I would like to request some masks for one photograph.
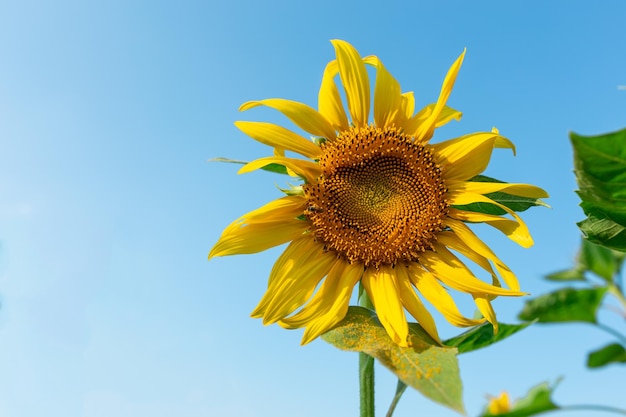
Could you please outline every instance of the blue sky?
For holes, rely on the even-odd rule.
[[[499,149],[486,173],[506,181],[534,183],[550,191],[552,209],[534,209],[525,215],[537,245],[527,251],[483,228],[479,233],[517,273],[523,288],[537,296],[557,287],[540,279],[547,273],[570,266],[580,240],[575,222],[583,218],[576,195],[568,131],[594,135],[623,128],[626,92],[617,88],[626,82],[624,45],[626,4],[619,2],[446,1],[442,2],[297,2],[281,1],[183,2],[115,1],[100,2],[24,0],[0,3],[0,404],[0,417],[279,416],[358,415],[356,355],[335,350],[319,340],[300,348],[301,332],[265,326],[248,316],[264,292],[268,271],[281,248],[257,255],[206,260],[207,253],[226,225],[238,216],[279,196],[276,185],[284,185],[284,178],[265,173],[236,176],[236,166],[206,162],[216,155],[248,160],[267,155],[268,149],[246,137],[233,126],[234,120],[284,121],[278,114],[260,108],[239,115],[238,105],[252,99],[283,97],[315,105],[324,64],[334,58],[330,38],[349,40],[364,55],[377,54],[406,90],[415,91],[418,106],[435,101],[446,70],[465,47],[468,51],[449,104],[465,113],[462,121],[438,130],[435,141],[496,126],[519,147],[517,157]],[[489,395],[508,389],[515,398],[537,383],[564,376],[555,397],[559,404],[603,404],[623,407],[623,369],[616,366],[593,372],[584,369],[585,353],[610,341],[607,336],[583,324],[552,327],[535,326],[496,346],[460,357],[468,415],[477,415]],[[457,414],[408,391],[395,416],[453,416]],[[378,370],[378,403],[381,416],[394,392],[395,379],[383,368]],[[524,300],[507,298],[496,303],[501,321],[513,322]],[[460,332],[440,321],[445,337]],[[601,316],[616,324],[609,311]]]

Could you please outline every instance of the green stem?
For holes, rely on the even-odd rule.
[[[557,410],[553,410],[556,411],[562,410],[565,411],[575,411],[579,410],[583,411],[583,410],[587,411],[591,410],[596,411],[601,411],[614,413],[619,414],[626,415],[626,410],[614,407],[609,406],[597,405],[573,405],[571,406],[565,406],[561,407]]]
[[[609,292],[617,298],[620,302],[625,313],[626,315],[626,298],[617,285],[613,283],[609,283],[608,288],[609,288]]]
[[[374,386],[374,358],[364,353],[359,352],[359,376],[360,398],[360,417],[375,417]],[[359,293],[360,294],[359,303],[362,307],[373,309],[373,306],[367,294],[361,286]]]
[[[617,338],[626,346],[626,336],[623,335],[616,330],[608,326],[599,323],[595,323],[595,326],[616,337]]]
[[[399,379],[398,380],[397,387],[395,395],[391,403],[387,413],[385,417],[392,417],[392,415],[402,395],[405,391],[407,387],[408,386]]]

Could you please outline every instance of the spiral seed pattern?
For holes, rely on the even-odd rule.
[[[444,227],[444,220],[449,206],[445,199],[446,189],[441,170],[434,162],[432,153],[395,128],[378,128],[370,126],[346,130],[335,140],[323,144],[319,164],[323,173],[318,182],[303,186],[308,205],[305,214],[313,225],[312,229],[317,240],[324,243],[327,250],[333,250],[350,262],[361,261],[367,266],[394,265],[400,261],[415,261],[421,252],[431,249],[437,235]]]

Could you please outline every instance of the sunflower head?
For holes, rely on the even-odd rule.
[[[259,252],[289,242],[271,270],[267,291],[251,316],[262,318],[265,324],[277,322],[285,328],[305,327],[304,344],[336,325],[346,314],[354,286],[361,282],[372,302],[381,322],[393,340],[404,347],[408,344],[407,313],[414,317],[433,338],[438,339],[435,322],[423,303],[424,299],[456,326],[472,326],[487,320],[497,326],[491,302],[496,296],[523,296],[515,275],[472,231],[466,223],[485,223],[498,229],[525,248],[533,244],[528,230],[521,218],[508,207],[490,198],[491,193],[502,192],[531,199],[548,196],[542,189],[530,185],[474,180],[487,166],[494,148],[514,148],[513,144],[496,130],[474,133],[433,144],[429,143],[436,128],[461,117],[461,113],[445,105],[466,52],[459,56],[447,73],[438,100],[415,113],[415,101],[412,92],[402,92],[399,84],[376,56],[362,57],[347,41],[333,40],[336,58],[327,64],[322,78],[317,109],[302,103],[276,98],[244,103],[241,111],[262,105],[278,110],[302,130],[317,138],[311,141],[295,131],[270,123],[236,121],[236,126],[255,140],[274,148],[274,154],[248,163],[241,169],[242,173],[277,164],[303,182],[284,196],[243,216],[228,226],[208,257]],[[449,293],[449,288],[471,295],[484,318],[477,320],[466,318],[459,311]],[[481,280],[458,258],[458,253],[486,272],[491,284]],[[373,120],[369,120],[371,91],[366,65],[374,67],[376,74],[373,96]],[[495,208],[497,214],[475,211],[476,202]],[[340,85],[345,93],[345,104],[341,97]]]
[[[361,262],[367,267],[417,261],[420,253],[432,249],[438,233],[444,229],[444,219],[448,211],[445,186],[441,169],[433,160],[433,154],[425,147],[416,143],[395,127],[378,128],[372,125],[360,128],[352,127],[321,147],[322,153],[318,162],[322,173],[315,183],[305,184],[303,188],[308,204],[305,214],[311,223],[316,240],[348,262]]]
[[[491,415],[496,415],[508,413],[512,410],[512,405],[511,401],[507,392],[502,392],[499,396],[495,397],[491,397],[487,406],[487,412]]]

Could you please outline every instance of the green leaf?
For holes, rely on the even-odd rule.
[[[373,311],[360,307],[351,306],[345,318],[333,329],[322,335],[322,339],[336,347],[343,350],[363,352],[375,358],[394,373],[403,383],[416,389],[430,399],[464,414],[464,408],[462,398],[462,387],[456,355],[457,349],[438,345],[430,338],[426,334],[420,326],[414,323],[410,325],[410,340],[413,346],[406,348],[400,347],[391,340],[377,318]]]
[[[593,242],[622,252],[626,251],[626,129],[617,132],[596,136],[582,136],[571,132],[570,137],[574,151],[574,160],[575,172],[579,188],[578,193],[582,201],[581,206],[587,218],[578,224],[587,239]]]
[[[556,385],[552,387],[547,383],[543,383],[530,389],[525,397],[522,398],[515,402],[510,411],[496,414],[491,414],[486,411],[479,417],[527,417],[537,415],[549,411],[559,409],[559,407],[552,401],[551,396]]]
[[[457,348],[459,354],[469,352],[483,348],[505,339],[534,323],[528,322],[521,324],[510,324],[498,323],[499,331],[494,336],[492,323],[486,323],[465,332],[460,335],[447,340],[443,342],[445,345]]]
[[[565,288],[537,297],[526,302],[522,311],[519,315],[519,319],[527,321],[536,320],[543,323],[556,322],[585,322],[596,323],[596,313],[607,290],[606,286],[601,288],[585,289]]]
[[[550,207],[539,199],[518,196],[502,192],[484,194],[484,195],[516,212],[522,212],[533,206],[541,206]],[[506,211],[494,204],[478,202],[466,205],[453,206],[458,209],[489,214],[500,215],[506,214]],[[503,183],[505,182],[493,178],[482,175],[478,175],[471,179],[471,181],[478,182],[488,182]]]
[[[592,243],[586,240],[583,240],[578,261],[581,267],[594,273],[608,282],[612,282],[614,277],[619,271],[624,258],[624,253],[614,251],[606,247]]]
[[[572,269],[559,271],[545,276],[546,279],[552,281],[586,281],[584,274],[584,269],[580,268],[574,268]]]
[[[615,343],[606,346],[589,354],[587,362],[587,366],[590,368],[602,367],[612,363],[626,363],[626,349],[622,345]]]
[[[262,170],[263,170],[275,173],[288,175],[287,168],[283,165],[275,163],[272,163],[260,168]],[[213,158],[207,162],[218,162],[231,163],[243,165],[250,163],[247,161],[235,160],[227,158],[221,157]]]

